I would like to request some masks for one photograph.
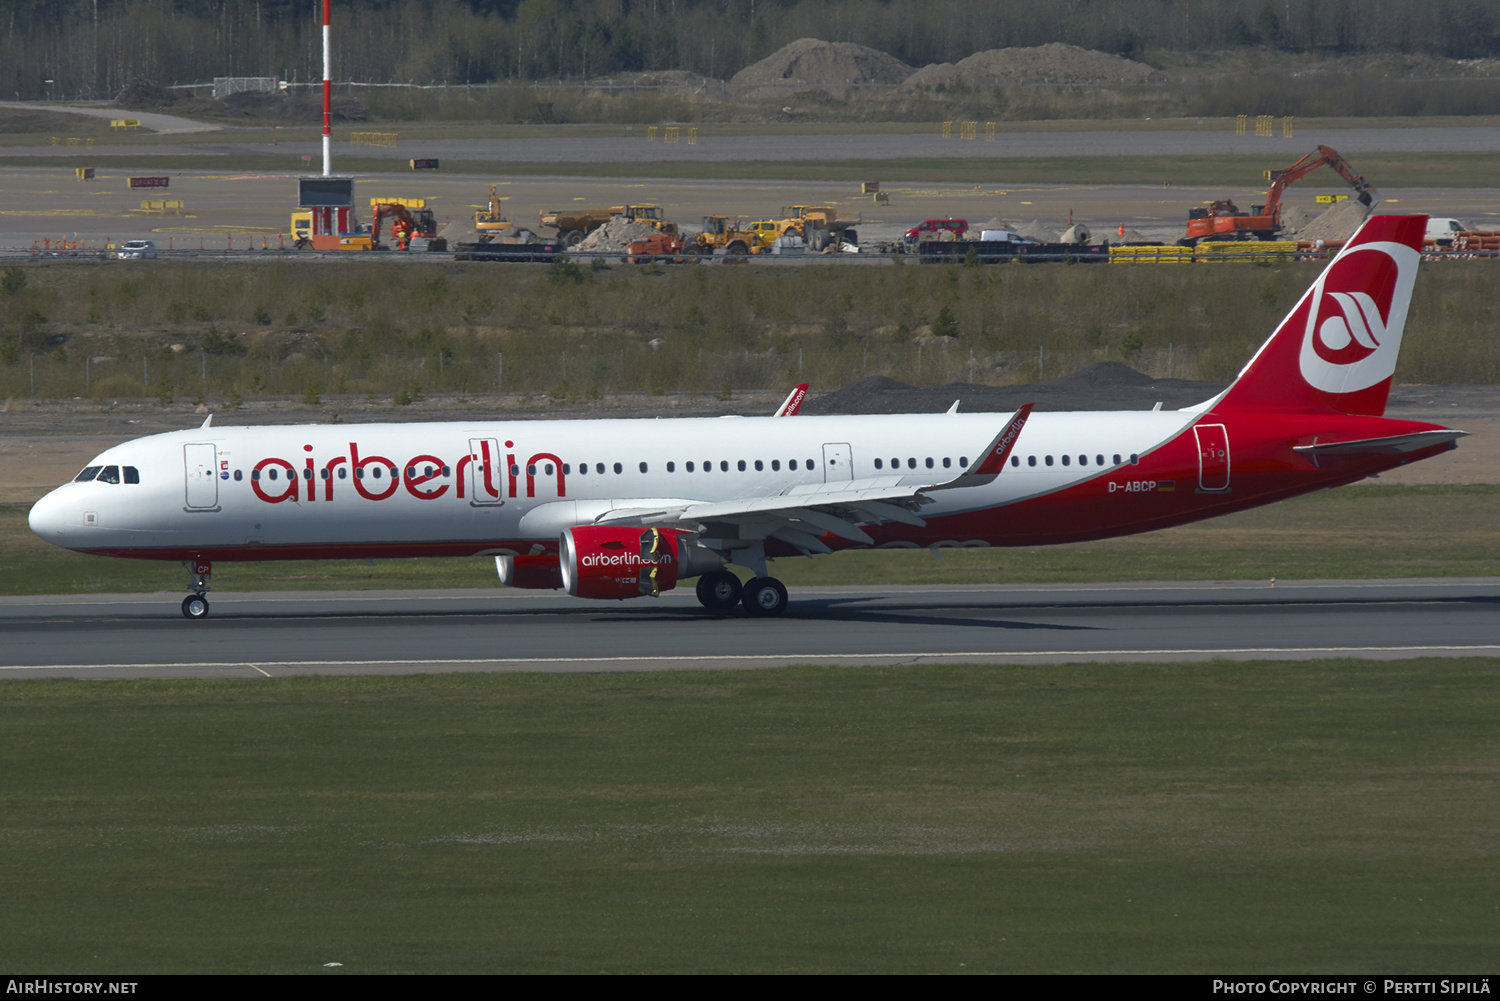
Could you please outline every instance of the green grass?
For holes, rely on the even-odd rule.
[[[754,672],[128,682],[0,682],[0,902],[8,968],[41,972],[321,972],[332,961],[345,973],[541,971],[1277,972],[1490,972],[1500,958],[1500,896],[1496,895],[1497,659],[1421,661],[783,669]]]
[[[1500,576],[1500,527],[1492,516],[1500,485],[1403,487],[1350,487],[1320,493],[1189,526],[1106,541],[1039,548],[944,550],[940,563],[925,551],[863,551],[776,561],[773,572],[790,586],[833,584],[1040,582],[1157,580],[1318,579]],[[178,565],[83,556],[52,547],[29,533],[25,505],[0,506],[0,594],[133,592],[184,589],[187,577]],[[371,566],[351,561],[220,564],[214,582],[222,590],[443,588],[499,586],[491,558],[389,560]]]
[[[766,160],[725,162],[643,161],[581,162],[538,162],[443,159],[444,173],[512,176],[644,177],[676,179],[742,179],[812,181],[847,181],[875,177],[886,183],[917,181],[989,184],[1044,183],[1078,185],[1138,184],[1219,187],[1236,184],[1263,187],[1262,170],[1284,168],[1303,151],[1269,146],[1264,153],[1251,156],[1229,155],[999,158],[865,159],[801,161]],[[1383,189],[1415,187],[1492,188],[1500,166],[1500,153],[1403,154],[1399,153],[1360,153],[1356,168]],[[86,155],[88,165],[109,169],[141,169],[270,171],[302,169],[294,156],[235,154],[225,155]],[[0,158],[0,167],[76,167],[82,154]],[[409,173],[408,158],[376,157],[356,160],[359,173]]]

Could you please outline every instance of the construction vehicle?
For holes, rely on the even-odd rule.
[[[753,223],[747,228],[741,228],[738,219],[731,224],[726,216],[705,216],[702,230],[695,238],[693,249],[697,254],[713,254],[721,249],[726,255],[737,256],[763,253],[771,247],[779,234],[776,223],[772,221]]]
[[[429,240],[428,250],[444,250],[446,246],[436,239],[436,223],[432,211],[426,208],[424,198],[370,198],[374,223],[368,227],[358,225],[350,211],[350,230],[339,234],[339,249],[357,251],[387,249],[380,242],[381,221],[388,218],[396,220],[392,223],[392,234],[398,249],[407,250],[413,238],[421,237]],[[310,248],[313,223],[312,210],[300,210],[291,214],[291,233],[295,247],[302,249]]]
[[[490,242],[501,233],[510,228],[511,224],[504,216],[501,204],[502,200],[497,194],[497,185],[492,184],[487,208],[476,211],[474,219],[474,228],[477,234],[477,241],[481,244]]]
[[[831,246],[835,248],[844,243],[857,246],[858,239],[855,227],[862,220],[840,218],[836,209],[828,206],[809,206],[796,205],[782,209],[784,218],[779,221],[780,235],[798,235],[809,249],[819,251]]]
[[[673,263],[682,263],[687,259],[683,256],[687,251],[687,243],[678,233],[657,233],[647,237],[627,244],[627,256],[623,259],[630,264],[645,263],[652,258],[661,258]]]
[[[1180,246],[1194,246],[1202,239],[1274,239],[1281,230],[1281,199],[1285,188],[1324,164],[1336,170],[1355,191],[1357,200],[1368,208],[1375,203],[1376,193],[1364,178],[1353,173],[1346,161],[1331,147],[1321,145],[1285,170],[1268,172],[1271,182],[1265,205],[1251,205],[1252,212],[1243,212],[1229,199],[1215,201],[1207,208],[1197,208],[1190,210],[1184,238],[1178,241]]]
[[[559,242],[569,247],[576,246],[589,234],[607,223],[615,216],[621,216],[633,222],[638,222],[664,233],[678,233],[678,226],[673,222],[663,219],[660,205],[624,205],[603,209],[567,210],[548,210],[539,214],[539,226],[557,229]]]

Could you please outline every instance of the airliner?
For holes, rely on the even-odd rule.
[[[805,387],[798,387],[774,417],[353,424],[244,427],[213,425],[144,437],[108,449],[33,506],[28,523],[39,537],[73,551],[115,557],[182,562],[190,577],[182,614],[204,619],[213,565],[240,561],[494,556],[500,581],[512,587],[562,589],[582,599],[653,597],[696,577],[697,599],[713,613],[774,617],[787,609],[787,589],[768,570],[773,561],[851,549],[1034,546],[1105,538],[1180,525],[1347,483],[1450,450],[1465,431],[1383,416],[1420,258],[1425,216],[1374,216],[1349,240],[1225,391],[1196,406],[1170,411],[962,413],[882,416],[797,416]],[[751,572],[744,584],[730,564]]]

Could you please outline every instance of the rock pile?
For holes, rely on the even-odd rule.
[[[1370,213],[1365,206],[1352,197],[1344,201],[1337,203],[1296,231],[1295,238],[1301,240],[1341,241],[1350,238]]]
[[[844,86],[868,84],[899,84],[912,74],[912,67],[885,53],[867,46],[845,42],[828,42],[805,38],[790,43],[771,55],[741,70],[729,80],[731,88],[748,88],[802,84],[811,87]]]
[[[996,49],[977,53],[955,63],[930,64],[910,75],[904,82],[905,86],[929,86],[962,84],[980,87],[1043,83],[1064,84],[1145,83],[1156,71],[1147,65],[1118,56],[1061,43],[1051,43],[1043,46]]]
[[[622,216],[613,216],[609,222],[595,230],[583,239],[574,249],[580,252],[622,253],[626,251],[629,243],[652,236],[656,231],[645,224],[628,220]]]

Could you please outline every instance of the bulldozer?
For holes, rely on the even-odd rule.
[[[677,234],[678,230],[676,223],[663,219],[660,205],[624,205],[603,209],[567,210],[548,210],[539,214],[539,226],[557,229],[559,241],[569,247],[576,246],[589,234],[607,223],[613,216],[622,216],[629,220],[644,224],[662,233]]]
[[[1215,201],[1209,207],[1190,210],[1184,238],[1178,241],[1180,246],[1193,247],[1202,239],[1232,240],[1237,239],[1271,240],[1277,237],[1281,229],[1281,200],[1284,189],[1324,164],[1335,170],[1356,192],[1356,199],[1368,208],[1374,204],[1377,194],[1370,184],[1360,175],[1355,175],[1345,160],[1331,147],[1319,145],[1317,149],[1303,157],[1287,169],[1267,172],[1271,182],[1265,205],[1251,205],[1251,212],[1243,212],[1229,199]]]
[[[772,224],[770,229],[757,229],[761,224],[752,224],[751,228],[741,229],[738,218],[731,224],[727,216],[704,216],[702,230],[695,238],[694,249],[697,254],[712,254],[721,249],[729,256],[741,256],[763,253],[771,247],[778,233]]]

